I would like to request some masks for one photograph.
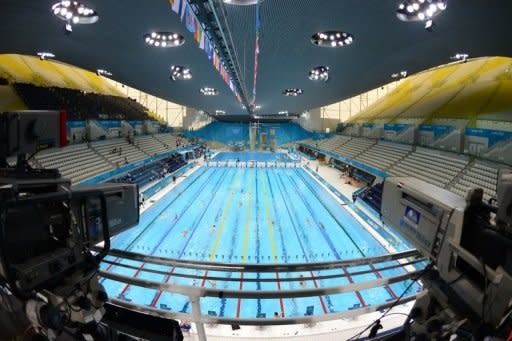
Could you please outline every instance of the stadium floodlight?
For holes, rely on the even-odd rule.
[[[223,0],[223,1],[225,4],[243,6],[254,5],[263,0]]]
[[[470,56],[466,53],[456,53],[456,54],[450,57],[450,59],[459,61],[466,62],[469,57]]]
[[[315,67],[309,71],[309,79],[314,81],[319,80],[325,82],[327,82],[329,78],[329,67],[327,66],[318,66],[316,67]]]
[[[299,88],[288,88],[284,90],[283,90],[282,94],[286,96],[290,96],[295,97],[303,94],[304,92],[304,90]]]
[[[39,55],[40,60],[45,60],[49,58],[55,58],[55,55],[53,53],[49,52],[37,52],[38,57]]]
[[[406,78],[408,74],[408,72],[404,70],[402,70],[402,71],[394,73],[391,76],[391,78],[395,79],[399,79]]]
[[[97,12],[93,9],[78,1],[62,0],[52,5],[51,10],[54,15],[58,18],[66,22],[64,27],[66,35],[72,33],[72,24],[91,24],[95,23],[99,20],[99,16]]]
[[[403,0],[398,6],[396,13],[397,16],[400,20],[409,22],[414,21],[431,21],[427,29],[427,24],[425,27],[427,30],[432,28],[433,24],[432,19],[444,11],[447,7],[447,0]]]
[[[315,45],[322,47],[328,47],[335,48],[344,46],[352,44],[354,40],[352,34],[340,31],[326,31],[320,32],[314,34],[311,38],[311,42]]]
[[[182,46],[185,42],[185,38],[181,34],[174,32],[164,32],[153,32],[144,34],[143,38],[145,43],[150,46],[155,47],[166,48]]]
[[[98,76],[112,76],[112,73],[104,69],[97,69],[97,71],[96,72]]]
[[[99,16],[97,12],[93,9],[79,2],[75,1],[62,0],[52,5],[51,9],[54,15],[60,19],[67,22],[72,22],[75,24],[91,24],[95,23],[99,20]]]
[[[207,96],[214,96],[219,94],[217,93],[219,93],[217,89],[210,87],[204,87],[199,90],[202,95]]]
[[[192,78],[192,76],[189,68],[179,65],[172,65],[170,69],[171,74],[170,76],[171,80],[175,81],[178,80],[188,80]]]

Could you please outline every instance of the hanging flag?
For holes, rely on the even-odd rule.
[[[217,53],[214,52],[213,55],[213,64],[217,71],[219,71],[219,59]]]
[[[209,60],[212,61],[213,59],[213,48],[206,34],[204,34],[205,38],[204,45],[204,50],[207,55]]]
[[[256,99],[256,88],[257,84],[258,66],[258,59],[260,51],[259,44],[260,29],[261,25],[260,18],[260,2],[258,1],[256,5],[256,15],[255,26],[256,34],[255,49],[254,64],[253,85],[253,89],[252,96],[253,94],[252,104],[255,105]]]
[[[229,74],[225,68],[221,63],[221,61],[211,41],[209,36],[204,30],[191,7],[186,0],[169,0],[173,12],[177,14],[181,21],[184,22],[186,27],[189,32],[193,33],[194,39],[199,44],[199,48],[205,51],[205,53],[216,69],[224,81],[235,94],[238,101],[241,102],[241,97],[236,91],[234,84]]]
[[[200,45],[203,34],[203,30],[198,21],[196,21],[195,24],[196,27],[195,28],[194,38]]]
[[[189,32],[194,33],[195,31],[196,26],[195,25],[195,18],[192,10],[190,6],[187,5],[186,8],[185,13],[186,11],[185,18],[185,23],[186,27]]]
[[[172,4],[172,9],[175,13],[179,13],[179,11],[182,5],[183,1],[184,0],[170,0],[171,6]]]
[[[187,0],[181,0],[181,6],[180,6],[178,15],[179,15],[181,21],[183,21],[185,17],[187,7],[188,9],[189,7],[189,6],[186,1]]]
[[[205,43],[206,37],[204,36],[206,36],[205,32],[202,32],[201,35],[200,42],[199,40],[199,45],[200,49],[205,50]]]
[[[177,13],[181,20],[183,20],[183,19],[187,5],[186,0],[169,0],[172,7],[172,10],[176,13]]]

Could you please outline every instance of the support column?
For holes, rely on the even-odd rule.
[[[200,301],[199,297],[190,297],[192,305],[192,313],[194,321],[196,325],[199,341],[207,341],[205,329],[203,322],[201,322],[201,317],[202,315],[200,305],[199,303]]]

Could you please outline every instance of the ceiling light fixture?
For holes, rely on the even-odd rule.
[[[279,110],[278,115],[288,115],[288,111],[280,111]]]
[[[323,47],[329,47],[333,48],[340,47],[352,44],[354,40],[353,36],[349,33],[338,31],[325,31],[323,32],[319,32],[314,34],[311,38],[311,42],[315,45]]]
[[[49,52],[37,52],[37,54],[40,58],[40,60],[45,60],[49,58],[55,58],[55,55],[53,53]]]
[[[152,32],[144,35],[143,38],[145,43],[150,46],[165,48],[175,47],[183,45],[185,42],[185,38],[181,34],[173,32]]]
[[[218,90],[214,88],[208,87],[204,87],[199,90],[202,95],[207,96],[213,96],[218,95]]]
[[[104,69],[97,69],[96,74],[99,76],[112,76],[112,73]]]
[[[309,79],[314,81],[318,80],[322,81],[327,82],[329,78],[329,67],[325,66],[318,66],[316,67],[315,67],[309,71]]]
[[[263,0],[223,0],[223,1],[225,4],[243,6],[254,5]]]
[[[65,27],[65,32],[70,33],[72,32],[72,24],[91,24],[95,23],[99,20],[99,16],[97,12],[93,9],[77,1],[66,0],[62,0],[54,4],[51,8],[54,15],[60,19],[66,22]]]
[[[446,9],[447,5],[447,0],[403,0],[399,5],[396,11],[396,15],[400,20],[409,22],[413,21],[431,21],[430,25],[424,27],[429,30],[433,25],[432,19]]]
[[[170,76],[171,80],[175,81],[178,80],[188,80],[192,78],[192,76],[189,68],[179,65],[172,65],[170,69],[171,74]]]
[[[406,78],[408,74],[407,71],[404,70],[396,73],[393,73],[391,76],[391,78],[396,79]]]
[[[466,53],[458,53],[453,56],[450,57],[450,59],[455,60],[466,62],[469,57],[470,56]]]
[[[286,96],[293,96],[295,97],[303,94],[303,89],[295,88],[289,88],[284,90],[283,90],[282,94]]]

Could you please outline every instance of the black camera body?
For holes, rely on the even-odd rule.
[[[107,297],[96,275],[100,262],[108,253],[110,246],[110,238],[137,224],[139,220],[138,186],[130,184],[103,184],[84,186],[71,186],[70,181],[62,178],[57,170],[34,169],[29,166],[26,156],[42,147],[59,147],[65,140],[65,113],[56,111],[30,111],[0,114],[0,284],[23,303],[24,313],[30,322],[44,335],[52,339],[66,326],[77,326],[98,323],[105,311],[103,305]],[[12,158],[16,158],[15,166]]]
[[[8,281],[12,290],[20,296],[27,296],[32,291],[50,286],[60,281],[71,273],[80,269],[96,268],[101,260],[108,252],[110,237],[119,233],[138,223],[138,189],[136,185],[122,184],[105,184],[76,188],[71,187],[66,179],[21,179],[1,177],[0,173],[0,276]],[[103,241],[102,250],[98,253],[92,254],[90,249]]]

